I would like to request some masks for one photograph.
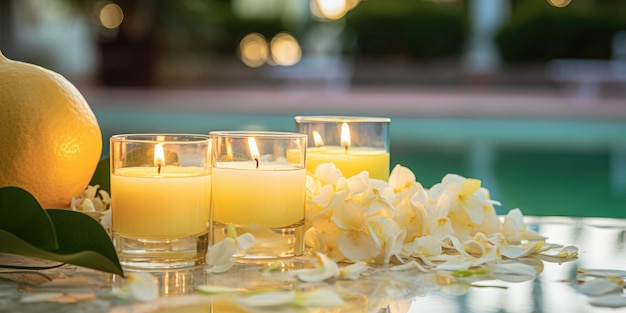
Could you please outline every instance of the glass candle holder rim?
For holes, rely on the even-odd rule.
[[[211,140],[210,136],[205,134],[177,133],[130,133],[126,134],[116,134],[111,136],[111,140],[130,142],[137,143],[147,143],[174,144],[194,144],[207,142]],[[171,140],[172,136],[178,139],[176,140]],[[162,136],[162,139],[158,138]],[[132,138],[137,137],[139,138]]]
[[[324,122],[339,123],[343,122],[350,123],[390,123],[392,118],[382,117],[354,116],[337,116],[317,115],[312,116],[294,116],[296,123],[317,123]]]
[[[220,137],[243,138],[251,137],[266,138],[302,138],[308,135],[295,132],[266,131],[212,131],[208,133],[210,137]]]

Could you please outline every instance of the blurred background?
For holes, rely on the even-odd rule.
[[[391,117],[391,162],[409,167],[425,187],[430,187],[449,172],[480,179],[502,205],[500,214],[518,206],[527,215],[558,215],[626,218],[626,2],[619,0],[193,0],[0,0],[0,49],[8,58],[41,65],[63,74],[82,91],[97,116],[103,133],[104,157],[108,155],[108,139],[112,134],[138,132],[181,132],[204,133],[213,130],[249,129],[294,131],[294,115],[344,115]]]

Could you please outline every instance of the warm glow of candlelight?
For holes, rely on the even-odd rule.
[[[158,172],[160,175],[161,169],[165,162],[164,151],[162,144],[156,144],[154,150],[154,163],[158,168]]]
[[[256,166],[258,169],[259,165],[260,155],[257,144],[254,138],[252,137],[248,137],[248,142],[250,154],[252,159],[256,161]]]
[[[347,151],[351,144],[350,131],[349,126],[346,124],[348,123],[342,123],[341,130],[341,134],[340,141],[341,139],[341,144],[345,149]]]
[[[319,147],[324,145],[324,142],[321,136],[318,131],[313,130],[312,133],[313,140],[316,147]]]

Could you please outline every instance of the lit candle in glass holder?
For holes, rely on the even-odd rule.
[[[228,224],[234,224],[239,234],[250,232],[257,238],[253,247],[237,257],[255,259],[285,257],[303,254],[304,247],[304,214],[306,190],[305,183],[306,171],[304,165],[305,161],[306,135],[294,133],[218,131],[209,134],[214,141],[212,207],[213,243],[217,243],[226,236]]]
[[[113,240],[122,265],[129,268],[178,268],[203,264],[208,244],[211,189],[210,162],[210,138],[205,135],[182,135],[130,134],[111,137],[111,204]]]
[[[297,132],[305,134],[312,138],[307,149],[307,161],[306,168],[310,173],[314,173],[315,169],[319,164],[333,162],[347,178],[367,170],[371,178],[387,180],[389,175],[390,156],[389,151],[389,118],[365,117],[304,116],[296,116],[295,120]]]

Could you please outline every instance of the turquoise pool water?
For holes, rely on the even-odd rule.
[[[545,215],[611,217],[626,218],[626,121],[533,119],[411,118],[391,117],[391,165],[399,164],[410,168],[425,187],[429,187],[440,180],[447,172],[480,179],[491,192],[493,198],[502,202],[499,213],[504,213],[513,208],[520,208],[527,215]],[[105,139],[103,155],[108,155],[108,139],[112,134],[142,132],[161,132],[206,133],[212,130],[239,130],[250,129],[261,130],[294,131],[293,115],[247,115],[235,114],[122,112],[118,110],[95,109]]]

